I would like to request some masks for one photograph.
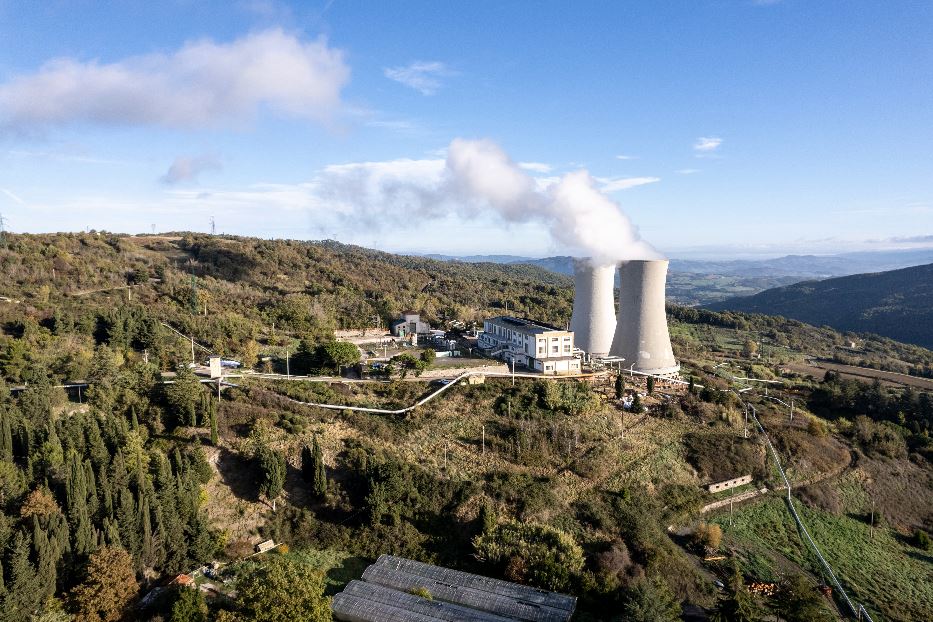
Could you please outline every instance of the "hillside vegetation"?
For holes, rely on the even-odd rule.
[[[827,325],[841,331],[879,334],[901,341],[920,345],[928,348],[933,347],[933,264],[871,274],[861,274],[818,281],[808,281],[768,290],[751,296],[731,299],[709,305],[712,310],[730,310],[783,316],[816,325]]]
[[[561,325],[569,319],[572,291],[565,277],[527,266],[463,265],[402,257],[337,244],[182,236],[13,235],[0,251],[0,620],[264,620],[263,611],[302,611],[306,619],[326,620],[328,597],[384,552],[570,593],[580,597],[576,620],[679,619],[681,604],[729,612],[740,601],[767,608],[786,619],[804,603],[814,614],[806,620],[833,617],[839,599],[825,599],[814,588],[826,580],[774,494],[701,514],[701,507],[723,497],[708,494],[702,486],[729,477],[751,474],[756,488],[781,486],[762,439],[752,428],[746,435],[743,403],[732,389],[745,383],[736,377],[782,380],[766,398],[759,389],[740,394],[754,407],[784,459],[800,503],[850,592],[883,620],[933,619],[929,533],[933,529],[933,398],[928,391],[859,381],[840,373],[810,375],[793,371],[812,357],[831,357],[850,339],[831,329],[777,317],[670,307],[671,336],[684,375],[695,387],[610,375],[576,381],[487,379],[484,385],[456,386],[404,417],[311,407],[300,402],[407,407],[433,389],[427,382],[233,378],[218,400],[216,384],[201,385],[189,369],[191,343],[166,324],[249,367],[279,364],[286,348],[293,356],[291,373],[329,371],[315,357],[332,343],[334,327],[364,327],[409,307],[458,335],[458,328],[504,308]],[[869,336],[856,362],[901,372],[933,368],[933,352]],[[168,586],[169,579],[215,561],[222,569],[197,576],[226,597]],[[284,545],[275,552],[249,558],[256,543],[270,537]],[[775,581],[775,594],[752,596],[745,585]],[[63,380],[86,380],[82,394],[58,386]],[[795,401],[795,418],[771,398]],[[637,397],[639,405],[625,411],[618,396]]]

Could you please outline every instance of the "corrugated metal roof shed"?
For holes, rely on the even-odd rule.
[[[392,589],[376,584],[353,580],[339,596],[349,596],[367,601],[373,605],[383,605],[401,609],[429,617],[433,620],[441,620],[447,622],[513,622],[511,619],[455,604],[427,598],[413,594]]]
[[[387,555],[383,555],[363,573],[363,581],[353,581],[339,594],[334,597],[332,606],[335,618],[348,622],[394,622],[400,620],[419,622],[443,621],[448,622],[568,622],[575,608],[576,598],[530,587]],[[431,600],[412,593],[417,590],[428,590]]]

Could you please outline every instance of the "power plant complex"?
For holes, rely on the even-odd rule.
[[[665,295],[668,260],[632,260],[619,263],[598,264],[587,258],[574,260],[574,301],[569,331],[510,316],[502,316],[486,320],[479,342],[480,347],[492,355],[546,374],[577,373],[580,369],[579,360],[575,365],[573,360],[582,354],[592,362],[602,362],[639,373],[660,376],[676,375],[680,368],[673,355],[665,310]],[[619,276],[618,311],[614,299],[615,280],[617,272]]]

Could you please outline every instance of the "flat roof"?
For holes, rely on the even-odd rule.
[[[499,322],[512,327],[516,329],[531,333],[537,333],[554,331],[565,332],[571,332],[545,323],[535,321],[525,318],[521,318],[513,316],[503,315],[490,318],[486,321]]]

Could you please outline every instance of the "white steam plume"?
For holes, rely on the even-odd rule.
[[[635,259],[659,258],[660,254],[639,236],[637,229],[617,204],[599,190],[594,179],[584,170],[567,174],[543,188],[491,140],[469,140],[457,138],[449,144],[446,160],[400,160],[392,162],[347,164],[327,167],[315,182],[318,196],[352,221],[376,225],[397,210],[423,218],[439,218],[453,212],[469,217],[490,211],[510,223],[538,222],[546,226],[553,240],[564,252],[579,257],[588,257],[597,265]]]

